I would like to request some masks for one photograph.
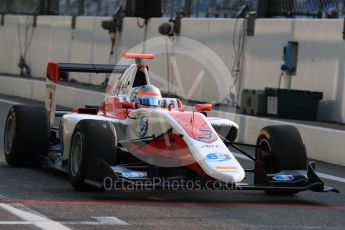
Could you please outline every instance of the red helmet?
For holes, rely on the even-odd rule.
[[[158,88],[152,85],[143,85],[145,86],[136,87],[139,88],[135,90],[134,95],[134,99],[136,103],[137,103],[139,107],[143,106],[144,107],[159,107],[161,106],[162,98],[160,91]]]

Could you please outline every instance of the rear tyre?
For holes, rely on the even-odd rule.
[[[116,141],[112,124],[104,121],[92,120],[81,120],[76,126],[73,133],[70,150],[68,166],[68,172],[71,185],[77,190],[82,191],[96,190],[97,191],[102,191],[105,189],[91,186],[84,181],[87,179],[86,173],[88,169],[88,160],[93,157],[102,159],[109,164],[115,163],[116,157],[115,149]],[[94,174],[98,172],[90,172]]]
[[[256,157],[257,161],[261,163],[264,169],[267,174],[272,174],[277,173],[283,170],[307,170],[307,156],[305,146],[302,138],[299,132],[296,127],[287,125],[278,125],[274,126],[268,126],[262,129],[257,139],[256,145],[260,147],[256,149]],[[266,190],[265,192],[268,194],[279,195],[291,195],[297,193],[297,191],[282,191]]]
[[[15,167],[22,166],[39,166],[38,156],[47,154],[48,149],[49,137],[48,113],[44,107],[21,105],[13,105],[8,113],[5,126],[4,139],[4,148],[5,158],[8,164]]]

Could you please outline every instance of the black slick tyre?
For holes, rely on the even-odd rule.
[[[256,158],[262,165],[264,169],[267,174],[274,174],[286,170],[307,170],[307,156],[305,146],[302,138],[299,132],[296,127],[288,125],[276,125],[272,126],[268,126],[262,129],[258,136],[256,144],[259,148],[256,149]],[[290,190],[286,191],[278,190],[266,190],[265,192],[269,194],[280,195],[290,195],[295,193],[298,191]]]
[[[6,119],[4,137],[4,148],[5,158],[8,164],[15,167],[22,166],[39,166],[38,156],[47,154],[49,141],[49,134],[48,113],[44,107],[24,105],[15,105],[10,108]]]

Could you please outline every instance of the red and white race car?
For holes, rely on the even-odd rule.
[[[291,126],[271,126],[263,128],[258,137],[256,145],[252,145],[234,142],[239,130],[238,125],[230,120],[206,116],[212,108],[211,104],[197,104],[192,109],[186,110],[178,98],[164,98],[157,87],[150,84],[149,71],[146,65],[142,64],[141,60],[154,58],[153,54],[137,54],[127,53],[122,57],[135,59],[136,63],[129,66],[84,64],[49,63],[47,69],[47,94],[46,107],[23,105],[15,105],[10,109],[6,122],[4,141],[5,156],[8,163],[13,166],[29,166],[43,164],[68,173],[72,186],[78,190],[88,189],[90,185],[97,188],[105,188],[114,182],[123,181],[127,183],[146,182],[158,188],[167,185],[170,181],[189,182],[200,182],[199,186],[205,186],[210,182],[216,182],[226,188],[248,190],[263,190],[269,193],[284,194],[291,194],[306,190],[321,192],[326,191],[338,191],[324,185],[315,172],[313,163],[308,163],[306,152],[301,136],[296,128]],[[56,111],[56,86],[61,72],[114,73],[122,74],[109,88],[109,94],[100,105],[74,109],[70,111]],[[227,147],[232,146],[249,159],[253,160],[256,166],[252,169],[244,169]],[[255,148],[255,156],[252,156],[239,147],[244,146]],[[243,183],[247,173],[254,173],[253,183]]]

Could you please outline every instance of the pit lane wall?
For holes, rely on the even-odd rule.
[[[262,89],[266,87],[277,87],[279,78],[283,47],[287,41],[299,41],[299,48],[297,74],[292,80],[292,89],[299,89],[321,91],[325,94],[321,103],[318,115],[318,119],[345,123],[345,42],[343,38],[343,20],[339,19],[260,19],[255,21],[255,35],[246,38],[244,52],[244,62],[238,88],[251,88]],[[168,61],[174,68],[167,68],[166,46],[172,52],[172,40],[164,37],[154,45],[146,44],[145,52],[151,52],[157,54],[156,60],[146,62],[154,76],[153,83],[167,91],[167,82],[180,81],[177,88],[170,86],[169,91],[185,98],[207,101],[220,102],[226,97],[233,81],[229,73],[222,68],[222,62],[230,72],[234,62],[233,37],[236,28],[238,37],[243,20],[229,19],[205,19],[187,18],[182,20],[181,33],[174,41],[176,56]],[[45,77],[45,71],[48,60],[60,62],[101,63],[108,63],[110,44],[110,38],[109,33],[101,28],[101,21],[110,18],[94,17],[77,17],[76,28],[71,29],[71,17],[53,16],[38,16],[37,25],[33,30],[31,43],[30,41],[31,31],[27,33],[29,47],[27,51],[27,60],[32,70],[32,75],[38,77]],[[25,23],[31,23],[32,17],[9,15],[5,15],[4,26],[0,26],[0,73],[19,74],[18,64],[20,52],[24,53]],[[117,34],[115,52],[117,61],[121,53],[126,52],[136,47],[133,51],[142,52],[143,48],[142,44],[138,46],[144,39],[145,29],[139,28],[136,18],[124,18],[123,31]],[[168,18],[157,18],[149,20],[147,27],[147,39],[159,37],[158,28],[163,22],[167,22]],[[104,80],[104,76],[100,76],[88,74],[73,74],[72,78],[85,83],[99,84]],[[204,46],[186,45],[181,37],[190,38]],[[214,51],[219,60],[210,52]]]
[[[272,125],[285,124],[294,125],[298,128],[302,135],[308,152],[308,157],[314,159],[345,166],[345,156],[344,152],[345,146],[345,131],[336,130],[281,121],[236,114],[226,112],[212,111],[209,116],[214,116],[221,117],[233,120],[238,123],[240,127],[238,141],[254,144],[261,128],[268,125]],[[40,101],[44,101],[45,95],[45,81],[39,80],[31,80],[19,78],[0,76],[0,90],[1,94],[18,96]],[[58,85],[57,90],[57,104],[67,107],[73,108],[86,105],[84,104],[97,104],[104,99],[104,94],[102,93],[61,85]]]
[[[46,82],[42,80],[35,80],[4,76],[0,76],[0,94],[20,97],[34,100],[39,101],[45,101],[46,93]],[[58,85],[56,90],[57,96],[56,100],[57,104],[69,108],[83,107],[87,104],[94,105],[98,105],[105,98],[105,94],[99,92],[81,89],[76,88],[62,85]]]
[[[270,119],[231,113],[225,112],[211,112],[211,115],[214,115],[232,120],[238,123],[240,128],[239,133],[238,141],[242,141],[248,143],[255,144],[257,136],[262,128],[269,125],[292,125],[297,127],[303,138],[307,151],[308,157],[314,159],[326,162],[345,166],[345,156],[344,152],[345,142],[344,144],[345,136],[345,131],[307,125]]]

